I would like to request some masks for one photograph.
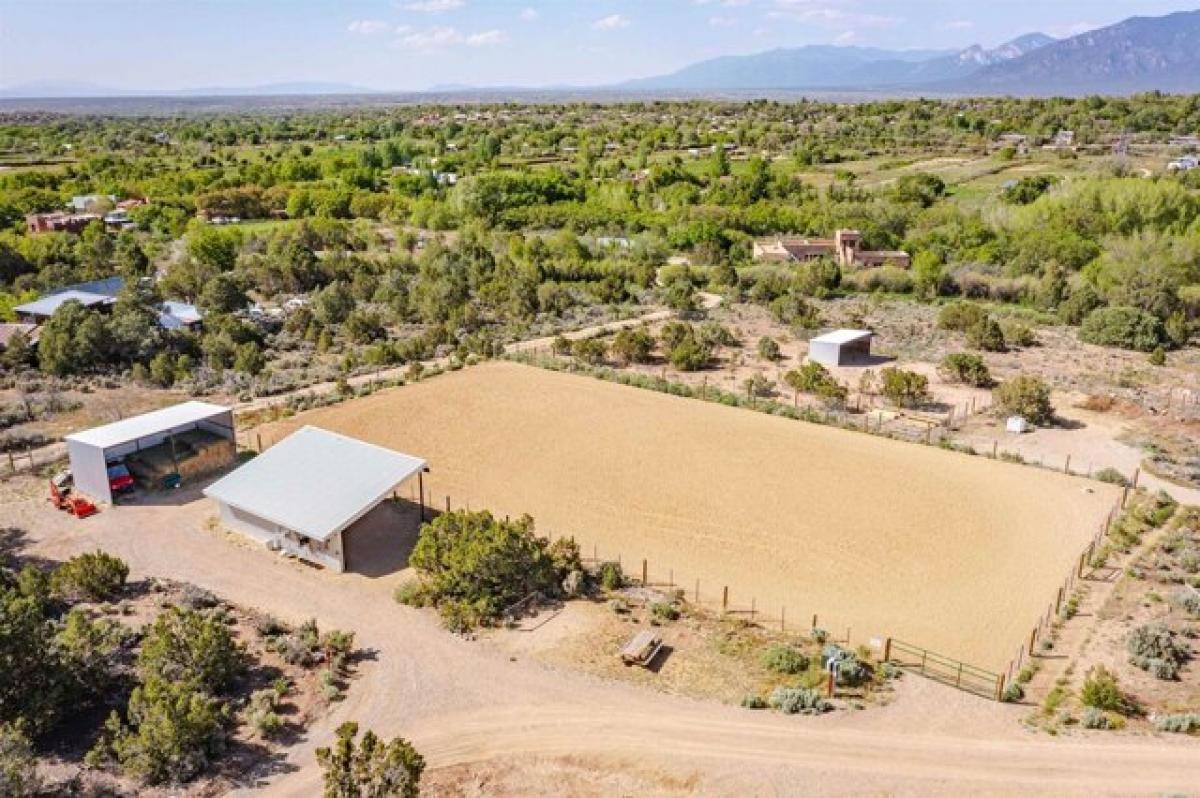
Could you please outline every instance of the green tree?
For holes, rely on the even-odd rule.
[[[997,386],[993,392],[993,399],[998,409],[1005,414],[1022,416],[1033,424],[1046,424],[1052,422],[1055,411],[1050,399],[1051,390],[1040,378],[1030,375],[1019,375]]]
[[[233,638],[228,628],[219,618],[193,610],[171,607],[158,616],[145,636],[138,660],[138,671],[144,682],[160,679],[171,682],[192,681],[202,689],[215,694],[227,688],[245,668],[245,655],[243,649]]]
[[[84,307],[77,301],[72,300],[62,304],[42,327],[38,345],[39,366],[43,371],[60,377],[78,373],[94,368],[104,362],[108,351],[109,335],[103,318],[99,314]]]
[[[330,748],[317,748],[316,758],[323,771],[324,798],[418,798],[419,785],[425,766],[424,759],[409,742],[399,737],[385,743],[369,730],[357,742],[358,723],[346,722],[338,728],[334,745]]]
[[[772,362],[778,362],[782,357],[782,351],[778,342],[774,339],[768,336],[763,336],[759,341],[757,346],[759,357]]]
[[[651,334],[644,328],[624,328],[615,335],[610,349],[613,355],[617,360],[625,364],[634,363],[646,363],[650,361],[655,343]]]
[[[234,312],[246,307],[249,301],[241,280],[235,273],[220,273],[206,283],[198,298],[198,305],[205,311],[225,314]]]
[[[42,784],[37,771],[37,759],[31,742],[18,725],[0,723],[0,795],[16,798],[33,798],[41,793]]]
[[[895,406],[906,408],[916,407],[929,401],[928,378],[919,373],[894,367],[886,367],[880,372],[881,382],[881,392],[884,397]]]
[[[69,600],[106,601],[115,597],[123,590],[129,573],[129,566],[119,558],[99,550],[74,557],[55,568],[50,581],[51,591],[55,596]]]
[[[1079,339],[1087,343],[1149,352],[1167,342],[1162,322],[1157,318],[1134,307],[1115,306],[1099,308],[1093,311],[1084,319],[1079,331]]]
[[[1006,350],[1006,343],[1004,334],[1000,325],[988,315],[972,325],[966,330],[966,338],[969,346],[991,352],[1002,352]]]
[[[953,382],[965,383],[974,387],[989,387],[993,384],[990,372],[985,362],[979,355],[968,353],[952,353],[945,356],[939,369],[944,379]]]
[[[843,403],[848,395],[848,390],[836,380],[828,370],[821,364],[814,361],[810,361],[803,364],[797,369],[786,372],[784,376],[784,382],[796,392],[814,395],[830,403]]]

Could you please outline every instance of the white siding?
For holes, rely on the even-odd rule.
[[[68,440],[67,444],[71,470],[75,485],[75,490],[99,502],[111,502],[105,450],[82,442]]]
[[[311,539],[251,513],[218,501],[220,519],[223,525],[266,546],[271,546],[297,557],[333,570],[340,573],[344,571],[344,552],[341,532],[334,534],[327,543]]]

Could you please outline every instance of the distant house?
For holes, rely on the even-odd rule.
[[[171,140],[170,135],[164,131],[160,131],[155,133],[153,138],[156,143],[162,145],[170,144]]]
[[[1073,149],[1075,144],[1075,131],[1066,129],[1057,131],[1050,144],[1046,145],[1046,149],[1061,150]]]
[[[906,269],[911,265],[911,256],[905,251],[869,250],[862,249],[862,234],[855,230],[837,230],[833,239],[815,239],[791,237],[779,237],[755,241],[753,245],[753,260],[764,262],[799,263],[815,260],[825,257],[831,257],[843,268],[869,268],[887,264]]]
[[[601,236],[596,239],[597,246],[602,249],[619,249],[626,250],[632,247],[632,243],[630,239],[623,237],[619,237]]]
[[[34,301],[17,306],[14,310],[19,320],[28,324],[39,325],[50,319],[63,304],[72,301],[78,302],[85,307],[104,312],[111,310],[124,286],[124,278],[117,276],[63,287]],[[194,305],[173,301],[166,301],[159,307],[159,325],[165,329],[195,329],[202,322],[202,314]]]
[[[77,213],[83,213],[92,211],[96,207],[102,205],[115,205],[117,201],[115,195],[103,195],[94,194],[90,195],[80,195],[72,197],[68,204],[71,210]]]
[[[39,337],[39,329],[35,324],[22,322],[11,322],[9,323],[0,323],[0,351],[7,349],[11,342],[18,336],[23,336],[28,345],[36,345]]]
[[[50,213],[29,214],[25,217],[29,234],[36,234],[56,232],[80,233],[89,223],[102,219],[99,215],[91,213],[71,213],[56,212]]]
[[[1200,136],[1192,135],[1171,137],[1168,143],[1170,147],[1192,149],[1200,149]]]

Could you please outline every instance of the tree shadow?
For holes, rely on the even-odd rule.
[[[345,548],[346,570],[369,578],[381,578],[409,568],[409,559],[417,542],[422,522],[420,505],[402,498],[381,503],[343,533],[343,544]],[[440,514],[425,507],[424,519],[434,519]]]

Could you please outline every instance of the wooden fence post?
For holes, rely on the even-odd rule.
[[[1003,701],[1005,681],[1005,674],[999,674],[997,678],[996,697],[996,701]]]
[[[1064,591],[1061,586],[1058,590],[1054,613],[1059,614],[1064,595]]]
[[[700,599],[700,580],[697,578],[695,586],[695,596],[694,601],[698,606]]]
[[[642,561],[642,577],[641,582],[643,587],[648,586],[648,564],[647,559],[644,558]]]
[[[1140,475],[1140,467],[1135,469],[1134,474],[1132,480],[1132,488],[1136,490],[1138,486]]]
[[[814,630],[817,628],[818,620],[817,614],[814,613],[812,617],[812,624],[811,628]]]
[[[1031,657],[1033,656],[1034,647],[1037,635],[1038,629],[1037,625],[1031,630],[1028,649]]]
[[[786,631],[786,606],[781,606],[780,629],[781,633]]]
[[[722,610],[723,612],[727,609],[728,605],[728,600],[729,590],[728,586],[723,586],[722,603]]]
[[[1066,457],[1064,468],[1064,473],[1070,473],[1070,468],[1071,456],[1069,453]]]
[[[892,638],[887,636],[885,643],[883,661],[886,662],[890,661],[891,657]]]
[[[994,440],[993,444],[992,459],[997,459],[998,441]]]

